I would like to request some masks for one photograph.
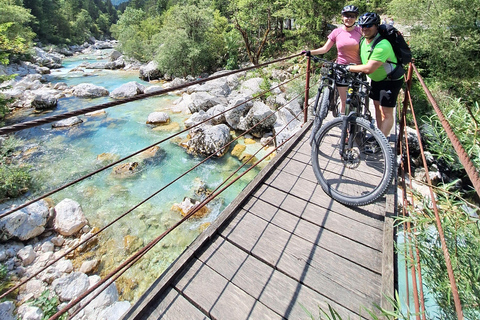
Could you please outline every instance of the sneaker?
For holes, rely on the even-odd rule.
[[[367,140],[364,147],[364,153],[369,154],[374,154],[378,153],[381,149],[379,145],[376,140],[372,137],[370,138],[373,138],[373,141],[368,141],[368,138]]]

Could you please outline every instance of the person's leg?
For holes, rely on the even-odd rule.
[[[383,113],[380,104],[381,103],[377,100],[373,100],[374,105],[375,109],[375,116],[377,127],[380,128],[382,124],[383,120]]]
[[[383,114],[382,121],[382,122],[379,128],[385,136],[387,139],[394,124],[395,117],[394,112],[395,108],[393,107],[387,107],[381,106],[382,116]]]

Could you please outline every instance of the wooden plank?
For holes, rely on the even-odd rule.
[[[393,311],[393,307],[387,298],[394,298],[394,283],[395,279],[394,268],[394,217],[396,214],[396,205],[395,200],[397,195],[394,193],[387,196],[387,208],[383,238],[383,246],[382,269],[382,277],[381,292],[382,294],[380,306],[386,310]]]
[[[281,209],[274,208],[274,216],[270,218],[271,214],[266,208],[271,208],[260,205],[250,207],[249,212],[265,220],[265,216],[269,217],[271,223],[285,230],[331,251],[333,247],[335,253],[347,259],[355,262],[381,275],[381,261],[380,257],[382,248],[382,240],[379,236],[378,230],[373,228],[348,219],[347,218],[331,212],[324,212],[320,210],[306,210],[295,214],[291,214]],[[309,204],[306,208],[311,208],[316,206]],[[321,234],[321,238],[317,239],[317,234]],[[265,202],[258,200],[259,204]],[[302,219],[298,219],[301,215]]]
[[[377,250],[382,250],[382,239],[378,236],[382,234],[380,230],[369,225],[349,218],[343,215],[330,211],[324,209],[313,204],[308,204],[300,216],[304,219],[312,223],[316,224],[350,239]]]
[[[371,205],[360,207],[354,207],[350,208],[334,200],[324,193],[320,185],[317,185],[314,195],[310,200],[313,203],[330,210],[347,215],[351,212],[353,213],[356,212],[353,217],[354,219],[361,215],[381,221],[383,223],[384,219],[385,209],[381,209],[379,208],[375,209],[376,207],[375,205]],[[384,208],[384,199],[382,199],[377,202]]]
[[[198,309],[196,308],[173,288],[171,288],[165,292],[164,296],[159,299],[160,303],[153,308],[148,311],[149,316],[144,319],[148,320],[155,320],[159,319],[168,320],[189,319],[193,320],[210,319]]]
[[[368,305],[372,302],[379,303],[380,276],[318,246],[296,236],[288,233],[277,227],[269,225],[265,230],[258,242],[252,250],[252,254],[259,259],[275,267],[279,270],[317,291],[325,294],[331,299],[339,303],[346,303],[345,307],[355,312],[362,305]],[[251,225],[244,225],[234,231],[241,233],[245,230],[251,228]],[[242,247],[243,243],[236,243],[236,245]]]
[[[284,171],[281,171],[271,183],[270,181],[270,187],[273,187],[285,192],[288,193],[292,188],[298,179],[298,177],[294,175],[288,173]]]
[[[223,238],[217,238],[199,258],[203,262],[226,278],[243,290],[286,319],[301,319],[306,318],[307,314],[304,308],[315,315],[319,307],[327,311],[330,304],[345,319],[353,315],[350,311],[330,300],[324,296],[301,284],[284,274],[263,263],[259,260],[251,256],[246,255],[246,253]],[[239,256],[243,258],[238,259]]]
[[[283,319],[282,317],[220,275],[208,266],[199,260],[194,260],[188,266],[175,283],[175,288],[191,301],[195,301],[199,309],[203,310],[211,317],[215,319],[229,319],[233,320],[254,319]]]

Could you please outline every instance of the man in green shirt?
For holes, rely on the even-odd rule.
[[[358,24],[362,29],[362,33],[365,39],[361,41],[360,50],[360,54],[362,65],[352,65],[345,68],[351,72],[361,72],[367,74],[371,81],[372,89],[370,93],[370,97],[374,103],[376,115],[377,126],[387,138],[394,124],[394,110],[399,92],[403,84],[403,72],[397,76],[393,72],[396,66],[397,60],[389,40],[384,39],[377,43],[372,51],[371,46],[375,38],[380,36],[378,33],[378,27],[380,23],[380,17],[375,13],[368,12],[362,15],[358,20]]]

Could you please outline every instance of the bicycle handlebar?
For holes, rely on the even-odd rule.
[[[330,61],[326,59],[317,57],[315,56],[311,56],[311,57],[315,63],[323,62],[323,64],[328,66],[337,71],[341,72],[342,74],[346,76],[346,80],[348,81],[352,81],[352,83],[354,83],[364,85],[370,88],[370,86],[368,82],[363,80],[362,77],[363,73],[356,73],[348,71],[345,69],[346,65],[335,63],[337,62]]]

